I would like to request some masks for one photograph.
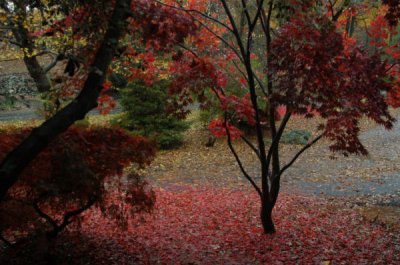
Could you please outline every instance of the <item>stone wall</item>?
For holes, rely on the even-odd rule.
[[[37,93],[37,90],[34,82],[29,76],[27,73],[18,73],[14,74],[10,74],[0,75],[0,95],[3,96],[21,96],[33,95]]]

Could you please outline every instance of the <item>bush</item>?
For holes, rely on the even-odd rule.
[[[289,132],[284,134],[283,135],[281,139],[281,143],[286,144],[291,144],[306,145],[312,136],[311,133],[305,130],[293,130]]]
[[[124,76],[120,74],[116,73],[112,73],[109,79],[112,83],[114,87],[119,88],[125,88],[127,86],[128,82]]]
[[[177,147],[181,145],[183,141],[183,132],[188,128],[188,124],[182,120],[167,112],[168,102],[168,96],[167,91],[168,85],[168,81],[160,81],[148,87],[143,81],[138,81],[130,84],[126,88],[122,90],[122,106],[125,112],[116,122],[122,127],[127,129],[136,135],[142,135],[157,143],[161,149],[169,149]]]
[[[0,111],[9,110],[15,108],[16,104],[16,97],[12,95],[6,95],[4,96],[0,95]]]
[[[143,211],[149,211],[154,204],[154,193],[147,187],[147,183],[132,169],[127,175],[122,178],[124,168],[133,164],[137,167],[143,167],[151,162],[154,156],[155,150],[148,140],[140,136],[133,137],[122,129],[114,128],[93,127],[84,129],[79,127],[73,127],[53,141],[23,172],[17,183],[9,190],[6,197],[0,204],[0,231],[1,239],[12,244],[44,234],[49,239],[54,238],[83,212],[92,207],[99,207],[105,215],[123,225],[131,215]],[[31,129],[4,131],[0,137],[0,160],[29,134]]]
[[[210,106],[207,108],[200,109],[199,119],[201,124],[204,128],[207,128],[210,123],[217,118],[223,115],[223,113],[220,109],[219,107]]]

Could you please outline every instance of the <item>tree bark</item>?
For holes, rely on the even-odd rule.
[[[47,75],[42,67],[39,63],[36,56],[29,57],[25,56],[24,57],[24,62],[31,77],[34,81],[36,85],[39,92],[42,93],[50,91],[51,87],[51,84],[47,76]]]
[[[55,115],[40,126],[32,131],[30,135],[10,153],[6,157],[0,165],[0,202],[4,198],[8,190],[18,179],[21,173],[32,160],[55,138],[60,134],[65,131],[76,121],[84,118],[89,111],[97,106],[97,99],[102,89],[102,85],[104,81],[105,75],[118,45],[118,41],[122,35],[126,27],[126,20],[129,14],[129,8],[130,0],[117,0],[113,14],[109,22],[109,26],[102,43],[96,54],[95,60],[91,66],[91,71],[88,76],[81,92],[76,99]]]
[[[273,234],[276,232],[274,223],[272,217],[272,210],[273,208],[271,204],[268,200],[267,198],[262,198],[261,211],[260,215],[264,232],[266,234]]]
[[[46,73],[39,63],[36,55],[33,54],[34,48],[33,42],[26,28],[19,22],[18,22],[12,32],[18,44],[22,50],[24,54],[23,60],[31,77],[34,81],[36,85],[39,92],[41,93],[48,92],[51,88],[51,84],[48,78]]]

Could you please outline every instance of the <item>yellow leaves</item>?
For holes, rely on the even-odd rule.
[[[7,14],[0,13],[0,23],[4,25],[5,24],[7,23],[8,19],[6,15]]]
[[[357,16],[357,20],[360,21],[360,25],[361,24],[368,27],[372,24],[371,23],[377,16],[384,15],[386,11],[384,10],[386,9],[385,7],[381,5],[377,6],[376,4],[370,4],[362,11],[364,12],[359,12]]]
[[[23,53],[18,50],[17,48],[13,47],[9,47],[6,45],[1,46],[1,44],[0,42],[0,46],[2,50],[2,51],[0,54],[0,61],[9,60],[19,59],[23,58]]]

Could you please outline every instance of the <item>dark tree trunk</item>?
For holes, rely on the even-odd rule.
[[[6,156],[0,165],[0,202],[4,198],[8,190],[18,179],[21,173],[31,161],[33,161],[40,152],[47,147],[48,143],[65,131],[76,121],[84,118],[87,113],[92,109],[97,106],[97,99],[101,91],[105,76],[114,54],[117,48],[118,42],[126,26],[126,19],[129,14],[129,0],[118,0],[114,12],[110,20],[108,29],[101,45],[97,52],[94,62],[91,66],[92,71],[89,74],[82,90],[78,97],[54,116],[32,131],[30,135],[18,146]]]
[[[266,200],[268,199],[263,199],[262,201],[261,212],[260,214],[263,228],[265,234],[273,234],[276,232],[274,223],[272,217],[272,210],[273,208],[271,204]]]
[[[24,58],[24,62],[31,77],[34,81],[36,85],[39,92],[41,93],[48,92],[51,88],[51,84],[45,72],[39,63],[36,56],[29,57],[25,56]]]
[[[51,84],[48,78],[46,73],[39,63],[37,57],[37,56],[31,54],[34,52],[34,45],[29,33],[22,24],[17,24],[15,29],[12,30],[14,36],[23,51],[24,55],[23,59],[29,73],[29,74],[36,84],[37,88],[40,93],[48,92],[51,88]]]

